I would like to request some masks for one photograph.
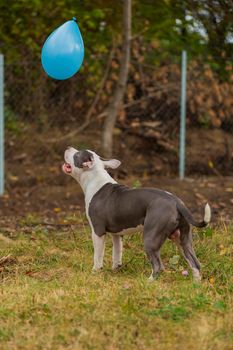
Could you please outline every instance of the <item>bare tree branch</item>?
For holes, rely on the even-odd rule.
[[[96,94],[92,104],[91,105],[85,117],[85,120],[83,124],[78,128],[65,135],[58,140],[60,140],[64,140],[73,137],[79,133],[80,132],[86,129],[87,127],[91,122],[91,117],[98,103],[104,88],[106,81],[108,77],[111,66],[112,59],[113,59],[116,47],[117,46],[113,43],[112,49],[111,49],[106,67],[103,77],[101,81],[99,89]],[[53,139],[48,140],[49,143],[53,143],[57,141],[57,140]]]
[[[124,0],[123,11],[123,47],[121,60],[120,67],[119,79],[112,99],[106,111],[107,116],[105,120],[103,133],[102,138],[102,143],[103,153],[105,157],[111,157],[112,153],[113,143],[113,132],[117,117],[117,115],[122,103],[128,76],[130,56],[131,38],[131,6],[132,8],[131,0]]]

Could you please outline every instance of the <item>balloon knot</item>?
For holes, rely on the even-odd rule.
[[[77,22],[77,21],[76,17],[71,18],[76,22]]]

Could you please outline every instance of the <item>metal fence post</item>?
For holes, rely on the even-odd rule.
[[[184,49],[182,52],[182,61],[181,66],[182,64],[181,75],[181,99],[180,104],[181,102],[180,119],[180,135],[179,154],[179,177],[181,180],[184,179],[185,173],[185,145],[186,125],[186,82],[187,62],[187,53]]]
[[[0,54],[0,194],[1,196],[4,192],[4,58],[2,54]]]

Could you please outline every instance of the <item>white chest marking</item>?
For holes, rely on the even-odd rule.
[[[84,181],[81,184],[82,187],[85,195],[85,203],[86,215],[93,232],[93,226],[91,222],[91,220],[89,216],[89,206],[91,201],[93,197],[105,184],[109,183],[113,183],[113,184],[117,183],[105,170],[100,174],[97,172],[96,174],[90,173],[90,178],[85,177]]]

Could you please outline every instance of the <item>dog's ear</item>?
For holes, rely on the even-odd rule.
[[[107,159],[99,158],[101,159],[103,163],[105,168],[109,168],[114,169],[118,168],[121,164],[121,162],[119,160],[115,159],[105,160]]]

